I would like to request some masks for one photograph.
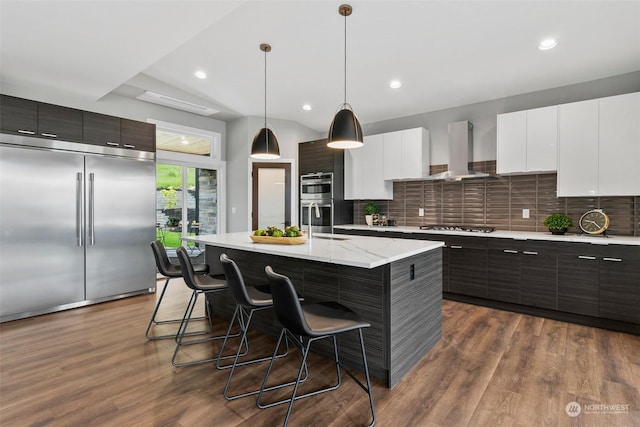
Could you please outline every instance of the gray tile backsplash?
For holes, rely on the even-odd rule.
[[[640,236],[640,196],[608,197],[556,197],[556,173],[509,176],[499,176],[450,182],[436,181],[394,181],[394,200],[376,200],[382,213],[393,219],[401,226],[416,226],[432,224],[479,226],[491,226],[501,230],[526,231],[548,231],[542,224],[547,215],[556,212],[562,212],[573,218],[574,226],[569,232],[578,232],[577,223],[581,215],[589,209],[602,208],[610,218],[609,234],[617,235]],[[363,206],[370,200],[362,200],[354,202],[354,223],[364,224]],[[472,170],[495,173],[495,161],[474,162]],[[446,170],[446,165],[431,166],[432,174]],[[522,209],[529,209],[529,219],[522,218]],[[424,209],[424,216],[418,216],[419,207]]]

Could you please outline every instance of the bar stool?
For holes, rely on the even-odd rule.
[[[156,317],[169,283],[172,278],[182,278],[182,273],[180,265],[175,265],[170,262],[165,248],[163,244],[159,239],[150,243],[154,256],[157,269],[166,279],[159,298],[157,302],[145,333],[145,337],[150,340],[156,340],[176,337],[176,333],[163,335],[150,335],[151,327],[156,325],[181,322],[182,318],[165,320],[157,320]],[[205,264],[195,264],[193,267],[196,274],[207,274],[209,271],[209,266]],[[209,332],[208,330],[190,333],[190,335]],[[199,317],[191,320],[201,320],[206,319],[206,317]]]
[[[192,295],[179,327],[176,337],[176,345],[172,359],[172,365],[176,367],[189,366],[214,361],[218,358],[203,359],[180,363],[176,362],[177,355],[182,345],[202,343],[225,338],[227,336],[234,337],[240,334],[231,334],[195,339],[184,341],[184,337],[188,335],[187,331],[191,317],[199,296],[204,294],[205,298],[209,294],[226,290],[227,285],[223,275],[210,276],[208,275],[196,275],[194,268],[188,255],[187,250],[183,247],[179,247],[176,251],[185,284],[192,290]],[[212,331],[212,315],[210,305],[205,302],[206,316],[209,320],[209,325]]]
[[[272,295],[252,286],[246,286],[242,275],[236,263],[224,253],[219,256],[225,272],[227,284],[236,302],[236,308],[227,333],[229,335],[235,319],[241,330],[241,339],[234,356],[222,356],[229,338],[224,339],[216,364],[218,369],[230,369],[223,394],[226,400],[232,400],[256,394],[261,390],[256,390],[234,395],[229,395],[229,389],[235,369],[238,367],[271,360],[272,356],[261,357],[239,362],[239,357],[248,354],[249,348],[247,334],[251,321],[255,312],[273,307]],[[274,357],[278,358],[286,356],[289,350],[288,341],[285,336],[285,352]],[[234,357],[233,364],[222,365],[220,361],[230,357]],[[246,350],[242,353],[243,344]],[[294,385],[293,382],[286,385]]]
[[[288,408],[283,426],[287,426],[295,400],[334,390],[340,386],[341,382],[340,367],[368,394],[372,418],[369,427],[374,425],[376,420],[371,385],[362,332],[363,328],[370,327],[370,323],[363,320],[354,312],[348,308],[336,302],[324,302],[313,304],[301,305],[298,299],[293,285],[288,277],[274,272],[271,266],[265,268],[272,294],[273,301],[276,314],[283,327],[265,377],[257,398],[257,406],[262,409],[289,402]],[[274,363],[276,354],[283,337],[288,337],[300,350],[303,357],[291,397],[267,404],[261,402],[264,391],[270,390],[266,386]],[[310,347],[314,341],[332,337],[337,379],[337,384],[300,395],[296,395],[300,383]],[[361,353],[366,381],[366,386],[340,363],[336,336],[351,331],[358,331]]]

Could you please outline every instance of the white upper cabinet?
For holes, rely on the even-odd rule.
[[[384,180],[419,179],[423,178],[429,175],[430,160],[429,145],[429,132],[423,128],[410,129],[382,134],[384,142]]]
[[[393,182],[384,180],[384,151],[383,146],[384,140],[383,135],[364,136],[364,145],[360,148],[345,150],[345,199],[349,200],[358,199],[393,199]]]
[[[527,172],[544,171],[557,171],[557,165],[558,118],[558,106],[547,107],[527,110],[527,148],[526,152],[527,168]]]
[[[638,169],[640,162],[640,92],[561,105],[559,112],[559,134],[557,195],[561,197],[570,196],[613,196],[640,195],[640,173]]]
[[[497,134],[496,173],[501,174],[519,172],[526,172],[526,124],[527,122],[526,111],[511,112],[513,113],[499,114],[497,117]]]
[[[574,196],[598,196],[598,99],[559,105],[559,139],[558,162],[557,197]]]
[[[402,168],[403,157],[402,140],[402,131],[396,131],[379,135],[383,138],[384,171],[383,169],[384,180],[388,180],[401,179],[403,171]]]
[[[616,196],[629,195],[640,195],[640,92],[599,99],[599,131],[598,160],[599,194],[604,195]]]
[[[557,106],[546,107],[497,115],[497,174],[557,171]]]

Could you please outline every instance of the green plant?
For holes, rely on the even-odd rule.
[[[166,225],[169,227],[175,227],[179,225],[180,221],[180,219],[175,217],[169,217],[167,220]]]
[[[559,230],[566,229],[572,226],[573,223],[571,218],[561,213],[554,213],[545,218],[543,225],[552,230]]]
[[[165,208],[163,209],[172,209],[176,207],[177,203],[177,192],[173,186],[169,186],[168,188],[164,189],[164,188],[160,190],[162,194],[166,201]]]
[[[379,208],[375,203],[369,202],[371,203],[367,203],[364,207],[364,211],[365,215],[379,214]]]

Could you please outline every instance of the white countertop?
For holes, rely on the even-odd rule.
[[[640,237],[626,236],[593,236],[582,234],[576,234],[568,233],[564,235],[553,235],[548,232],[538,232],[506,231],[498,230],[488,233],[453,231],[443,231],[421,230],[417,227],[403,226],[395,226],[389,227],[358,225],[338,225],[334,226],[335,229],[350,230],[360,230],[377,231],[381,232],[381,236],[386,232],[418,233],[431,234],[483,237],[498,238],[507,238],[521,240],[540,240],[564,242],[575,242],[588,243],[602,245],[616,244],[623,245],[633,245],[640,246]]]
[[[183,240],[219,247],[243,250],[288,257],[366,268],[373,268],[441,247],[445,244],[435,241],[355,236],[336,235],[321,233],[315,233],[313,238],[302,244],[294,245],[254,243],[249,237],[251,232],[242,232],[219,234],[211,234],[185,238]]]

